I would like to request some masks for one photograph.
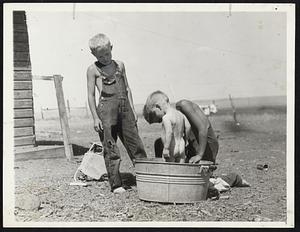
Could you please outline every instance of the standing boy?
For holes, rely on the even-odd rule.
[[[112,46],[108,37],[103,34],[98,34],[90,39],[89,44],[92,54],[96,57],[97,61],[88,67],[87,74],[88,99],[90,110],[94,120],[94,130],[99,133],[102,142],[104,147],[104,157],[110,185],[111,189],[114,193],[120,193],[125,192],[119,171],[120,163],[120,153],[116,143],[119,136],[132,161],[137,158],[145,158],[146,155],[143,144],[138,134],[137,125],[136,126],[137,118],[134,108],[131,91],[128,85],[124,66],[123,62],[112,60]],[[95,86],[100,94],[99,104],[96,108],[95,91]]]

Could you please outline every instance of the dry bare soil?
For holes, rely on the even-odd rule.
[[[23,210],[19,208],[15,208],[16,221],[45,221],[54,222],[89,221],[93,222],[114,221],[202,221],[286,221],[286,114],[284,110],[273,110],[263,109],[259,111],[238,112],[238,118],[241,124],[240,128],[234,127],[231,114],[215,115],[210,117],[214,129],[219,136],[220,148],[217,159],[218,167],[214,174],[219,175],[223,173],[236,172],[252,184],[250,188],[233,188],[228,192],[221,194],[221,196],[230,196],[226,199],[210,200],[192,204],[165,204],[141,201],[139,198],[136,186],[122,195],[115,195],[111,193],[107,181],[93,181],[91,187],[69,186],[79,162],[69,162],[64,159],[45,159],[22,161],[15,162],[15,189],[16,197],[23,196],[29,193],[38,196],[41,202],[40,207],[36,210]],[[74,153],[79,161],[91,141],[99,141],[97,136],[92,127],[92,118],[70,118],[71,138],[74,145]],[[58,120],[46,120],[44,121],[36,121],[36,134],[40,144],[56,141],[63,141]],[[138,124],[140,134],[149,157],[153,156],[153,142],[160,134],[160,125],[148,125],[143,118],[140,118]],[[132,165],[122,145],[120,145],[122,156],[121,173],[134,173]],[[268,164],[269,169],[265,171],[257,169],[257,164]]]

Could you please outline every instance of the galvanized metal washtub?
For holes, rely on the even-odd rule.
[[[138,195],[141,200],[168,203],[192,203],[202,201],[207,199],[207,195],[209,180],[213,170],[217,168],[210,162],[203,164],[191,164],[185,163],[163,162],[158,158],[147,159],[137,159],[135,163],[136,180],[137,184]]]

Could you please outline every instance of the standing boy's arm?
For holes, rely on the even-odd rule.
[[[172,138],[172,126],[170,118],[166,115],[162,117],[162,122],[165,138],[163,138],[164,140],[163,156],[169,157],[169,150]]]
[[[189,121],[188,120],[184,114],[184,121],[185,135],[185,136],[186,141],[189,137],[191,132],[191,125]]]
[[[94,122],[94,128],[96,132],[99,132],[103,127],[102,128],[102,123],[97,114],[96,107],[95,92],[95,88],[96,76],[94,70],[92,66],[90,66],[87,71],[87,84],[88,98],[88,102],[89,106]],[[98,88],[102,88],[102,86],[98,86]]]
[[[133,112],[134,114],[135,120],[136,122],[138,118],[137,117],[134,107],[132,93],[130,88],[129,87],[126,74],[125,67],[123,63],[122,67],[124,79],[127,92],[128,96],[128,99]]]
[[[204,153],[206,149],[207,143],[207,136],[208,132],[209,122],[207,117],[197,104],[191,102],[192,108],[193,108],[194,122],[198,132],[196,137],[198,140],[197,154],[189,160],[189,163],[196,163],[202,160]]]
[[[207,142],[207,133],[203,133],[203,129],[202,131],[199,131],[198,136],[199,142],[199,146],[198,146],[196,151],[197,153],[196,155],[192,157],[189,161],[191,163],[196,163],[201,160],[202,160],[202,158],[204,154],[206,148]]]

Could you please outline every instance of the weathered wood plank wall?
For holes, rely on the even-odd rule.
[[[33,103],[32,82],[31,63],[30,59],[29,46],[28,34],[25,11],[13,11],[13,35],[14,67],[14,137],[15,147],[26,146],[36,146],[34,119]]]

